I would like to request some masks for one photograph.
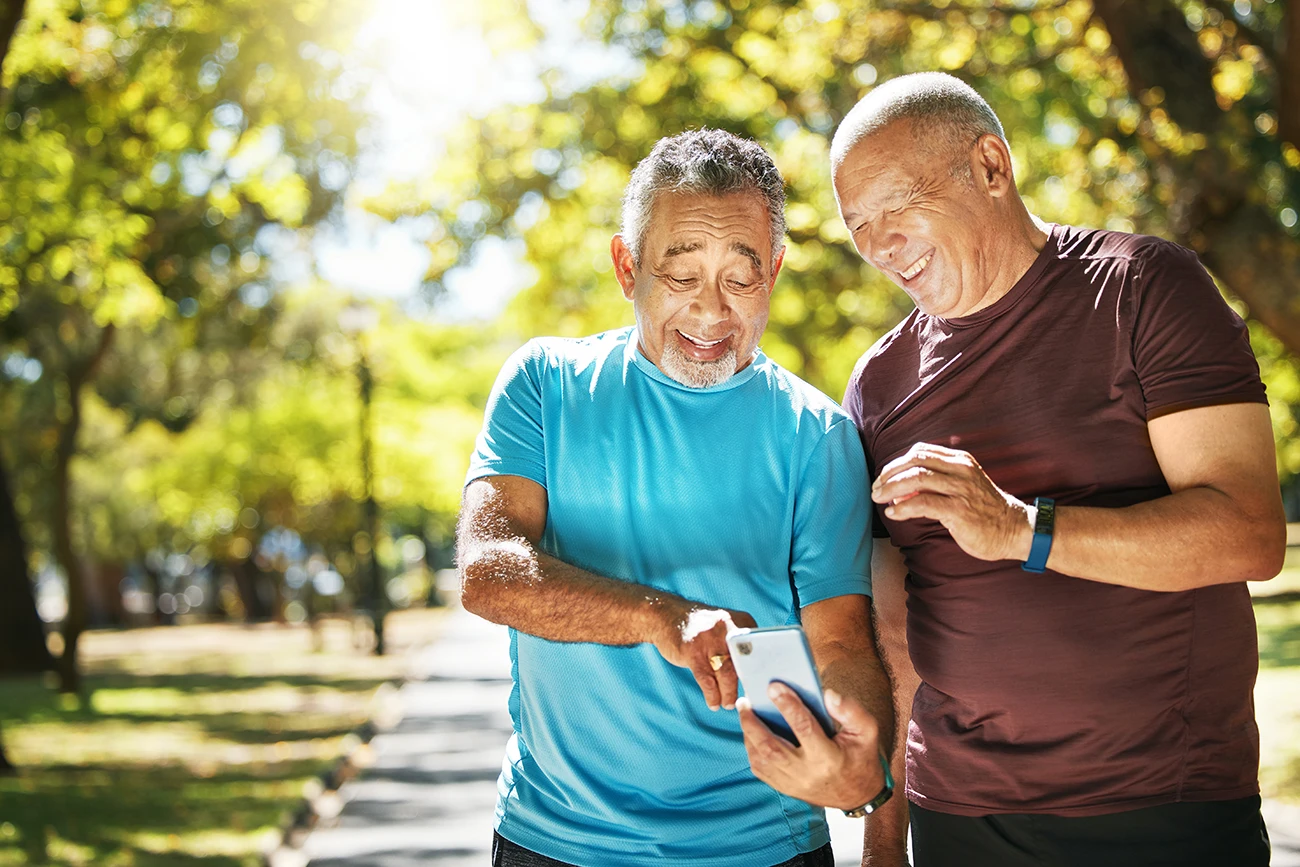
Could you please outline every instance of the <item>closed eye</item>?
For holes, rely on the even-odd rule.
[[[664,281],[674,288],[686,289],[694,287],[698,282],[698,278],[693,276],[678,276],[666,274],[656,274],[655,276]]]

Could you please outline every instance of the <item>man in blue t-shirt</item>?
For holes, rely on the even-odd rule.
[[[880,797],[887,784],[878,756],[893,726],[888,679],[875,652],[869,606],[869,506],[865,462],[856,427],[832,401],[771,361],[758,348],[784,249],[784,185],[769,155],[756,144],[719,131],[701,130],[662,140],[634,171],[625,197],[622,233],[611,242],[616,275],[635,312],[636,326],[583,339],[542,339],[529,342],[506,364],[495,386],[467,479],[458,542],[464,606],[510,628],[514,686],[509,703],[514,726],[499,782],[493,865],[766,867],[833,864],[822,805],[852,811]],[[735,673],[724,640],[729,628],[803,623],[841,732],[810,758],[838,771],[834,788],[785,796],[754,778],[741,734]],[[762,759],[768,764],[809,758],[782,740]],[[800,735],[813,723],[805,715],[791,722]],[[747,726],[755,719],[740,699]]]

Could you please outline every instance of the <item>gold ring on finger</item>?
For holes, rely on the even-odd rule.
[[[726,656],[722,655],[713,655],[709,657],[709,663],[712,670],[717,671],[721,669],[726,660]]]

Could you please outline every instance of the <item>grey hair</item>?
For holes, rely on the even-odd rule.
[[[838,126],[831,145],[831,162],[835,167],[866,137],[897,121],[908,120],[914,124],[918,146],[932,154],[948,154],[953,157],[953,175],[970,178],[970,168],[966,157],[976,141],[985,134],[993,134],[1006,141],[1003,126],[990,106],[972,87],[953,76],[937,72],[923,72],[896,77],[875,88],[858,102]]]
[[[769,212],[773,262],[782,249],[786,229],[784,182],[770,155],[757,143],[722,130],[699,129],[660,139],[651,151],[634,169],[623,198],[621,236],[639,267],[643,245],[656,195],[666,192],[719,196],[740,192],[753,192],[762,197]]]

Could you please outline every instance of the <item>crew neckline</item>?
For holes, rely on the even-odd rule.
[[[761,349],[757,349],[754,357],[750,364],[718,385],[702,388],[690,387],[670,378],[642,353],[639,347],[639,334],[635,327],[629,329],[625,351],[625,359],[630,361],[641,371],[653,380],[681,391],[693,394],[707,394],[727,391],[743,385],[756,375],[759,364],[767,359]]]
[[[1000,316],[1017,305],[1056,256],[1058,250],[1061,225],[1056,223],[1048,223],[1048,238],[1030,266],[1005,295],[989,306],[966,316],[947,319],[936,316],[927,317],[953,329],[961,329],[986,323]]]

